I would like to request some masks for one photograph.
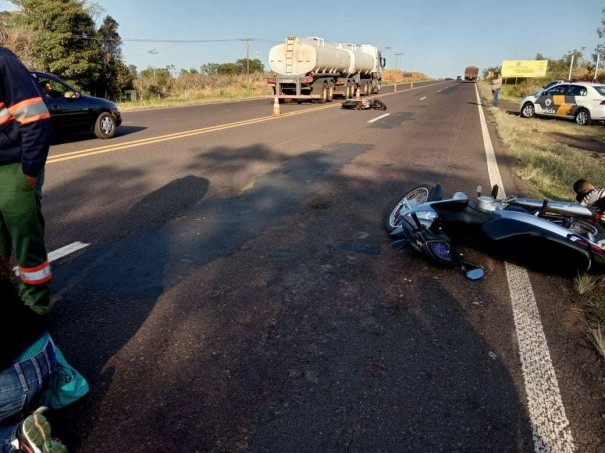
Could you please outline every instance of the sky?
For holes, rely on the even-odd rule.
[[[123,40],[124,63],[134,65],[138,68],[175,66],[176,70],[196,68],[208,63],[230,63],[242,58],[258,58],[268,70],[268,54],[271,47],[284,41],[287,36],[318,36],[331,43],[371,44],[380,48],[387,59],[386,68],[422,72],[433,78],[455,77],[463,74],[465,66],[478,66],[480,70],[501,65],[503,60],[534,59],[538,52],[549,58],[558,59],[575,49],[585,48],[585,56],[589,58],[598,43],[605,43],[596,33],[604,17],[605,0],[416,0],[348,1],[240,0],[104,0],[96,2],[105,10],[98,22],[106,15],[112,16],[119,24],[118,31]],[[0,0],[0,11],[15,9],[9,1]],[[179,40],[204,42],[158,42]]]

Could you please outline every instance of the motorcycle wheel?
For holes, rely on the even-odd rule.
[[[391,232],[400,225],[402,218],[401,210],[407,208],[426,202],[433,187],[428,185],[422,185],[414,188],[400,199],[389,204],[389,206],[395,206],[388,210],[385,216],[385,220],[384,224],[386,229]]]

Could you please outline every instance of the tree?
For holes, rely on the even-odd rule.
[[[53,73],[70,81],[88,90],[94,89],[95,81],[99,76],[102,58],[102,52],[98,41],[94,22],[83,0],[55,0],[42,2],[38,0],[10,0],[14,5],[18,7],[18,11],[9,13],[9,26],[31,27],[34,35],[32,47],[33,68]]]
[[[256,59],[252,60],[244,58],[237,60],[235,64],[240,67],[240,73],[244,74],[249,73],[260,72],[264,72],[264,66],[260,60]]]
[[[605,8],[602,9],[601,27],[597,27],[597,34],[599,38],[604,39],[605,37]],[[596,61],[597,59],[597,55],[601,55],[601,61],[605,55],[605,42],[597,45],[595,49],[595,54],[592,55],[593,60]]]
[[[121,49],[122,41],[118,31],[118,23],[110,16],[106,16],[98,31],[98,35],[101,51],[101,63],[100,74],[96,86],[98,93],[110,98],[115,98],[121,91],[119,76],[121,69],[123,76],[127,75],[127,71],[120,67],[124,65],[122,61],[122,53]]]
[[[240,74],[241,72],[241,67],[238,65],[234,63],[226,63],[224,64],[219,64],[217,68],[217,73],[223,75],[229,75]]]
[[[214,75],[218,74],[218,69],[220,65],[216,63],[206,63],[208,64],[203,64],[200,69],[200,73],[207,75]]]

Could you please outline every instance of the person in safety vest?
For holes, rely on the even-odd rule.
[[[50,310],[49,283],[52,277],[44,241],[44,222],[40,204],[45,162],[47,158],[52,133],[50,115],[29,71],[11,51],[0,45],[0,259],[9,260],[13,253],[17,263],[20,278],[19,293],[25,304],[40,314],[47,314]]]

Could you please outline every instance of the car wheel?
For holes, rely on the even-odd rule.
[[[97,137],[103,139],[107,139],[111,138],[115,135],[117,127],[114,117],[110,113],[106,112],[102,112],[97,118],[94,128],[94,132]]]
[[[589,110],[581,109],[576,113],[574,120],[575,119],[576,124],[584,126],[589,125],[591,121]]]
[[[528,103],[524,104],[521,110],[521,116],[525,118],[531,118],[535,116],[535,108],[532,102],[526,102]]]

